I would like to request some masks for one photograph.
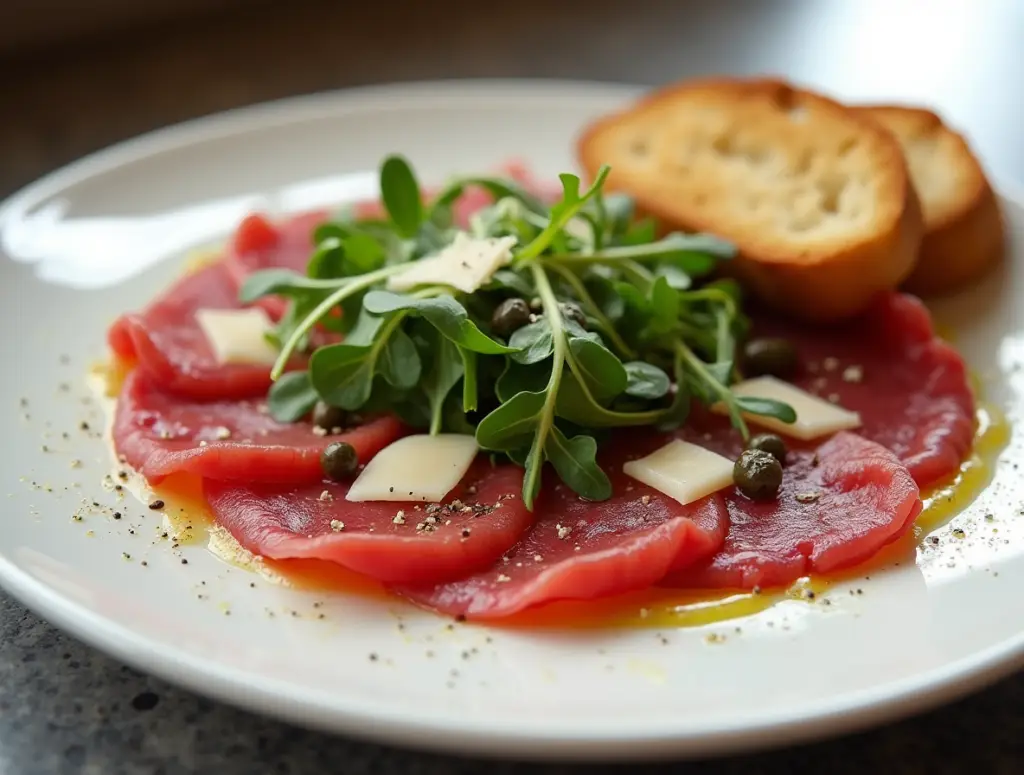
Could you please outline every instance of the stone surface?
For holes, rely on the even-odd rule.
[[[1024,63],[1017,48],[1024,35],[1024,6],[1009,0],[981,4],[935,2],[927,13],[916,0],[690,2],[593,0],[584,5],[525,0],[504,4],[405,0],[358,8],[339,2],[263,3],[229,15],[207,16],[91,43],[68,44],[21,60],[0,63],[0,196],[83,154],[139,133],[189,118],[266,99],[372,82],[449,77],[564,77],[649,83],[715,71],[782,73],[848,98],[923,102],[936,106],[966,130],[998,181],[1024,182],[1024,148],[1018,137]],[[0,593],[0,775],[150,775],[344,772],[348,774],[561,773],[578,769],[481,762],[402,752],[307,732],[208,701],[131,670],[58,632]],[[638,772],[746,773],[1012,773],[1024,762],[1024,675],[940,711],[859,736],[783,751],[709,763],[607,770]]]

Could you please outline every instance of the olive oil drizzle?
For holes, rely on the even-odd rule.
[[[910,536],[887,547],[865,563],[838,574],[803,577],[787,588],[764,590],[677,590],[658,587],[594,601],[549,603],[496,623],[504,628],[577,629],[635,628],[670,629],[696,627],[745,619],[782,603],[815,604],[839,583],[911,556],[916,545],[968,507],[992,481],[998,457],[1010,440],[1010,426],[998,407],[979,399],[972,450],[955,475],[921,493],[923,507]],[[225,529],[216,526],[202,499],[199,479],[192,477],[171,477],[155,491],[166,504],[163,510],[169,533],[180,543],[206,543],[210,552],[226,563],[257,573],[268,581],[306,590],[347,592],[380,599],[389,597],[380,585],[322,561],[268,561],[246,552]],[[92,368],[93,376],[102,380],[102,396],[113,400],[132,365],[115,360]],[[130,489],[145,503],[149,489],[144,486]]]

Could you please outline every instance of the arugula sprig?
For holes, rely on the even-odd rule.
[[[561,174],[562,198],[550,207],[516,183],[488,176],[453,179],[433,199],[424,197],[411,166],[401,156],[389,156],[379,168],[384,218],[342,217],[317,227],[306,275],[274,268],[253,274],[241,289],[244,303],[273,294],[289,301],[273,337],[280,350],[267,403],[278,420],[298,421],[320,400],[349,411],[394,411],[412,425],[439,432],[474,433],[480,446],[524,466],[523,499],[533,509],[547,463],[564,484],[586,499],[603,500],[612,494],[609,478],[599,464],[599,441],[610,428],[649,426],[668,430],[685,422],[692,400],[723,405],[741,435],[749,435],[743,413],[768,415],[789,423],[796,419],[792,408],[779,402],[735,396],[730,388],[737,376],[734,352],[746,329],[739,288],[733,281],[711,279],[717,265],[733,257],[734,247],[710,235],[670,234],[658,240],[653,223],[636,219],[630,198],[602,192],[610,170],[605,166],[584,191],[577,175]],[[472,186],[489,192],[494,202],[472,216],[469,228],[473,238],[514,237],[517,244],[510,261],[473,294],[436,282],[400,294],[386,288],[388,279],[452,243],[459,231],[454,221],[455,203]],[[510,334],[499,335],[493,327],[497,307],[512,297],[529,304],[533,314]],[[286,371],[297,352],[313,349],[306,371]],[[317,331],[344,337],[311,349]]]

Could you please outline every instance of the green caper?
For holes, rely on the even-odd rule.
[[[563,318],[573,321],[582,328],[586,329],[588,324],[586,316],[581,307],[577,304],[573,302],[562,302],[560,306]]]
[[[321,455],[321,465],[324,472],[327,477],[336,481],[344,481],[357,471],[359,463],[357,454],[353,446],[345,442],[334,442],[326,446]]]
[[[733,477],[735,484],[742,493],[753,500],[769,500],[775,498],[782,483],[783,473],[782,464],[770,453],[762,450],[748,449],[743,452],[737,460],[734,466]]]
[[[771,454],[780,464],[785,465],[787,452],[787,448],[784,440],[779,435],[768,433],[753,436],[747,444],[747,449],[754,450],[760,450]]]
[[[795,374],[799,365],[799,357],[795,346],[787,340],[779,338],[762,338],[750,340],[744,345],[741,364],[744,375],[748,377],[767,376],[786,378]]]
[[[334,428],[345,427],[349,422],[348,412],[338,407],[330,405],[320,401],[315,405],[312,416],[312,420],[314,425],[329,431]]]
[[[530,322],[531,312],[528,304],[522,298],[509,298],[498,305],[492,314],[491,325],[492,331],[498,335],[507,338],[513,333]]]

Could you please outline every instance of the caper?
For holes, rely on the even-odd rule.
[[[771,454],[780,464],[785,465],[787,452],[787,448],[784,440],[779,435],[768,433],[753,436],[747,444],[747,449],[754,450],[760,450]]]
[[[586,329],[588,322],[585,314],[580,306],[573,302],[562,302],[560,306],[563,318],[574,322],[581,327]]]
[[[498,335],[507,338],[513,333],[530,322],[531,312],[528,304],[522,298],[509,298],[498,305],[492,314],[491,325],[492,331]]]
[[[349,418],[346,411],[338,407],[330,405],[320,401],[315,406],[313,410],[312,419],[314,425],[329,431],[334,428],[344,427],[348,424]]]
[[[734,466],[733,477],[735,484],[743,494],[754,500],[768,500],[774,498],[777,494],[782,482],[783,474],[782,464],[770,453],[762,450],[748,449],[741,453]]]
[[[326,446],[321,455],[321,465],[326,477],[338,481],[342,481],[350,477],[357,470],[359,463],[357,454],[353,446],[345,442],[334,442]]]
[[[783,338],[762,338],[750,340],[743,348],[742,367],[745,376],[754,377],[767,375],[782,378],[790,377],[796,372],[799,364],[799,357],[796,349],[793,344]]]

